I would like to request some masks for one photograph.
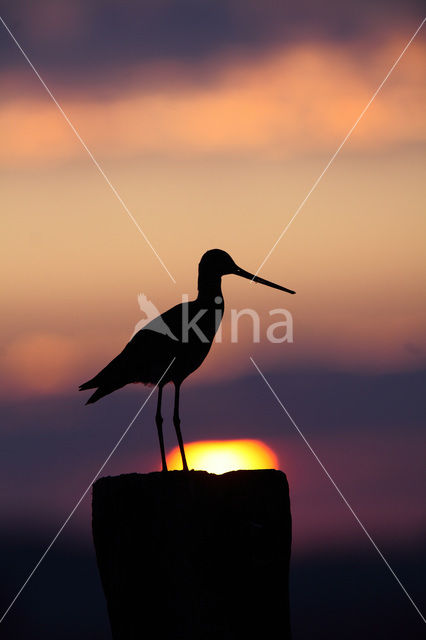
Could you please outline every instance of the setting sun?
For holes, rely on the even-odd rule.
[[[189,468],[201,470],[219,474],[240,469],[254,469],[277,468],[278,464],[277,457],[273,451],[260,440],[220,440],[216,441],[201,441],[184,444]],[[175,447],[167,456],[167,465],[170,470],[182,469],[182,465],[179,448]]]

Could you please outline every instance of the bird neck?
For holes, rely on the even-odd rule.
[[[200,271],[198,278],[198,300],[201,300],[214,303],[216,297],[222,297],[221,282],[221,276],[214,274],[208,273],[204,273]]]

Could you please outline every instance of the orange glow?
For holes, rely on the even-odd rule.
[[[219,441],[202,441],[194,442],[184,445],[189,468],[207,471],[218,474],[241,469],[261,469],[278,467],[278,459],[274,452],[260,440],[221,440]],[[182,468],[181,458],[179,448],[175,447],[167,456],[167,463],[170,470],[178,470]]]
[[[63,106],[121,194],[175,279],[174,284],[104,181],[100,180],[88,157],[51,100],[34,85],[32,91],[18,74],[0,80],[10,88],[0,102],[0,163],[6,167],[0,178],[3,208],[3,302],[0,395],[73,392],[77,383],[93,375],[122,350],[142,316],[136,296],[142,291],[162,312],[180,302],[182,293],[196,296],[197,264],[203,252],[216,246],[229,252],[240,266],[255,272],[366,102],[403,44],[397,33],[394,41],[378,43],[367,63],[358,50],[334,44],[315,43],[279,48],[259,57],[230,57],[200,84],[182,68],[171,83],[168,63],[156,73],[144,67],[143,73],[156,82],[131,82],[101,98],[85,88],[66,91]],[[231,276],[222,279],[226,308],[222,328],[223,344],[217,343],[190,383],[198,384],[255,374],[248,353],[268,371],[322,365],[350,371],[416,369],[424,366],[426,350],[423,295],[425,208],[422,143],[426,138],[421,61],[426,45],[419,40],[408,52],[355,131],[338,160],[262,269],[260,275],[298,291],[294,298]],[[269,311],[283,307],[294,317],[294,343],[271,344],[265,332],[273,320]],[[251,308],[261,316],[260,344],[253,344],[252,321],[246,317],[239,322],[238,343],[231,343],[230,310]]]
[[[25,391],[37,393],[50,393],[67,389],[72,383],[72,376],[75,372],[75,368],[78,361],[78,346],[71,338],[54,334],[29,334],[14,341],[4,350],[3,359],[7,374],[7,384],[12,388],[21,388]]]
[[[349,48],[315,43],[307,43],[279,49],[257,61],[249,59],[233,59],[202,87],[190,83],[182,69],[179,83],[143,90],[124,87],[119,96],[101,102],[86,92],[73,92],[64,106],[84,138],[100,153],[120,157],[157,153],[174,156],[233,152],[264,154],[268,157],[292,156],[296,152],[314,152],[335,147],[368,100],[383,70],[383,59],[392,60],[400,48],[399,37],[395,33],[395,39],[378,47],[367,65],[361,55],[355,55]],[[34,97],[23,94],[0,104],[0,125],[4,122],[0,152],[0,164],[41,163],[81,157],[81,148],[52,103],[43,96]],[[352,148],[373,150],[401,143],[417,143],[424,139],[422,59],[425,45],[419,40],[398,69],[398,84],[390,83],[351,139]],[[175,67],[159,69],[157,65],[140,70],[149,78],[176,73]]]

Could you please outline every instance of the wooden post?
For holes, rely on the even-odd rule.
[[[233,471],[219,476],[202,471],[132,474],[101,478],[93,485],[93,533],[99,569],[107,602],[114,640],[134,640],[158,638],[168,640],[257,640],[277,638],[284,640],[290,638],[288,580],[291,539],[291,521],[288,486],[285,474],[276,470]]]

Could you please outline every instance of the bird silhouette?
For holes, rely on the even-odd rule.
[[[90,404],[128,384],[138,382],[148,385],[158,385],[156,421],[160,446],[163,471],[167,471],[167,466],[163,439],[161,407],[163,387],[173,381],[175,388],[173,420],[182,459],[183,471],[188,469],[180,425],[179,406],[180,388],[183,381],[202,364],[209,351],[223,316],[224,304],[221,288],[221,277],[231,273],[291,294],[296,292],[254,275],[238,267],[229,254],[219,249],[213,249],[202,255],[198,270],[198,295],[195,300],[176,305],[147,324],[133,336],[122,352],[94,377],[80,386],[80,390],[97,389],[85,404]],[[163,331],[164,325],[170,329],[170,334]]]

